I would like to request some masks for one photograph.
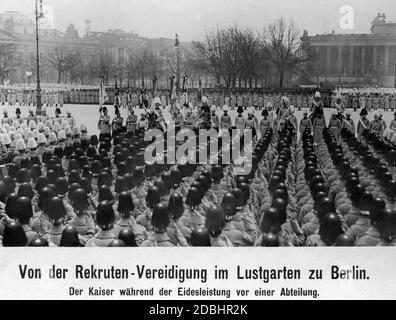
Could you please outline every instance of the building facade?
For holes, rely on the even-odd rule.
[[[109,82],[113,82],[113,76],[117,74],[121,81],[126,79],[126,75],[120,75],[125,68],[131,56],[140,50],[145,49],[157,57],[165,60],[167,56],[174,54],[174,39],[151,39],[142,37],[132,32],[125,32],[121,30],[109,30],[101,32],[90,30],[90,21],[87,20],[85,34],[80,37],[73,25],[69,26],[65,32],[48,28],[40,28],[39,32],[40,56],[40,75],[42,83],[53,83],[58,81],[58,72],[53,63],[49,63],[54,48],[63,48],[73,54],[77,53],[82,57],[81,64],[86,69],[81,71],[86,73],[88,80],[79,79],[75,80],[70,79],[69,72],[64,72],[61,81],[68,83],[73,82],[78,84],[84,82],[89,85],[98,85],[101,76],[98,71],[87,70],[93,63],[100,64],[105,62],[100,60],[111,59],[111,71],[108,76]],[[15,52],[14,57],[15,65],[2,80],[12,83],[34,83],[36,76],[36,43],[35,24],[33,20],[15,11],[11,11],[0,14],[0,45],[13,45]],[[160,84],[166,88],[169,76],[163,75]],[[149,87],[152,75],[147,75],[145,81]],[[191,48],[191,43],[181,43],[182,48]],[[92,72],[97,73],[92,76]],[[102,65],[102,69],[106,67]]]
[[[310,36],[305,31],[302,40],[314,53],[315,59],[314,67],[311,73],[311,82],[317,84],[342,85],[377,85],[383,87],[394,87],[396,83],[396,22],[386,22],[384,16],[375,19],[372,23],[370,34],[331,34]]]

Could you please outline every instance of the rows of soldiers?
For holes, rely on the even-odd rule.
[[[0,105],[21,106],[33,106],[37,104],[37,95],[36,90],[26,90],[4,89],[0,89]],[[67,94],[62,91],[52,90],[43,90],[41,93],[41,99],[43,106],[52,107],[63,107],[65,100],[65,94]]]
[[[324,128],[329,128],[339,142],[341,138],[341,131],[344,129],[357,136],[360,140],[365,129],[370,130],[380,137],[384,136],[396,143],[396,116],[388,125],[383,118],[383,109],[375,110],[372,119],[367,119],[368,113],[366,108],[360,109],[360,119],[356,122],[351,118],[353,109],[347,109],[340,95],[337,95],[329,120],[325,118],[323,100],[320,93],[316,92],[309,107],[302,109],[303,117],[298,123],[295,113],[296,109],[289,97],[283,96],[278,104],[263,109],[260,117],[253,106],[246,109],[242,107],[236,108],[237,116],[232,118],[229,111],[232,109],[228,106],[221,107],[223,114],[219,114],[219,109],[214,105],[210,106],[210,101],[206,96],[202,98],[202,107],[195,106],[190,102],[182,106],[176,102],[168,109],[177,131],[183,128],[193,129],[194,127],[221,130],[238,129],[243,135],[243,130],[252,129],[254,138],[263,137],[267,129],[281,130],[286,120],[293,124],[293,131],[301,136],[305,129],[309,128],[313,135],[315,143],[323,140],[322,132]],[[157,127],[166,132],[168,124],[164,117],[162,105],[159,96],[153,100],[152,106],[139,114],[135,113],[136,108],[129,108],[129,113],[125,120],[121,115],[118,106],[115,110],[115,115],[112,120],[105,106],[97,125],[102,135],[112,132],[118,132],[123,126],[130,137],[137,132],[144,132],[149,128]]]
[[[289,98],[292,105],[299,109],[309,108],[313,100],[312,90],[300,89],[295,89],[288,92],[281,90],[248,90],[237,92],[209,90],[198,91],[192,90],[187,94],[181,91],[175,94],[176,103],[182,106],[190,101],[194,105],[198,104],[203,94],[208,98],[208,103],[219,108],[226,106],[233,110],[239,107],[247,108],[252,107],[260,110],[274,108],[280,103],[282,96],[286,94]],[[325,107],[334,107],[340,98],[345,108],[360,109],[365,108],[369,111],[374,110],[396,110],[396,90],[369,88],[353,89],[337,88],[332,92],[328,90],[322,90],[322,100]],[[99,104],[99,90],[95,87],[82,86],[83,87],[66,87],[43,89],[42,94],[42,101],[45,106],[52,107],[61,107],[65,104]],[[143,106],[146,100],[149,106],[156,97],[150,90],[114,90],[114,88],[107,88],[107,102],[111,104],[117,104],[125,108],[138,105]],[[35,88],[5,88],[0,88],[0,103],[17,106],[36,105],[36,93]],[[167,90],[158,91],[158,96],[163,107],[171,105],[171,93]]]
[[[214,105],[218,108],[225,106],[234,109],[241,107],[245,108],[252,107],[256,109],[271,108],[275,107],[280,101],[281,97],[285,94],[285,90],[241,90],[240,92],[209,89],[211,90],[190,90],[188,93],[181,91],[174,93],[175,102],[181,106],[190,102],[195,106],[199,103],[203,94],[207,97],[209,105]],[[42,102],[45,106],[52,107],[64,106],[62,104],[99,104],[99,92],[98,88],[88,87],[77,88],[71,87],[62,87],[58,88],[50,88],[42,90]],[[141,106],[150,106],[155,98],[158,97],[163,107],[168,106],[172,103],[173,98],[168,90],[160,90],[155,94],[149,90],[123,90],[111,88],[106,88],[106,104],[116,104],[124,108],[140,105]],[[0,89],[0,101],[1,105],[28,106],[36,104],[36,93],[35,88],[9,88],[5,87]],[[301,89],[297,89],[287,92],[293,105],[298,108],[306,108],[312,103],[312,97],[311,90]],[[323,101],[326,106],[330,106],[331,102],[331,91],[323,91]]]
[[[342,92],[336,91],[332,96],[331,101],[331,105],[333,108],[337,104],[337,100],[340,99],[345,107],[348,108],[355,109],[353,110],[364,108],[369,111],[376,110],[396,110],[396,91],[385,92],[355,91],[350,91]]]
[[[124,129],[102,133],[99,139],[94,135],[88,137],[85,126],[78,127],[69,117],[62,118],[60,114],[49,120],[29,118],[2,125],[2,141],[7,167],[3,169],[0,184],[0,233],[3,246],[278,246],[356,246],[394,245],[396,237],[395,205],[396,195],[395,167],[396,163],[396,149],[392,141],[377,134],[369,128],[363,130],[359,138],[344,127],[338,139],[330,126],[322,128],[321,132],[312,131],[309,126],[302,131],[301,140],[297,140],[292,106],[285,102],[277,111],[276,126],[267,128],[251,149],[245,149],[243,158],[227,163],[223,156],[230,146],[224,143],[220,134],[218,144],[217,164],[195,163],[187,152],[174,164],[167,161],[173,150],[167,150],[157,158],[157,163],[145,163],[144,153],[149,142],[144,140],[144,133],[128,134]],[[322,111],[319,101],[308,119],[311,124],[321,118]],[[197,139],[195,155],[211,148]],[[252,170],[243,169],[250,151],[252,155]],[[15,130],[13,143],[6,138]]]

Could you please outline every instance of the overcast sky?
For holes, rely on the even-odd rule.
[[[134,31],[143,36],[173,38],[175,33],[179,33],[181,41],[201,40],[206,28],[210,30],[218,25],[225,26],[232,24],[237,24],[241,27],[249,27],[259,30],[265,25],[279,17],[292,18],[301,30],[307,29],[310,34],[330,33],[333,29],[338,33],[370,33],[370,23],[377,12],[384,12],[387,16],[387,20],[396,21],[396,0],[266,0],[44,0],[44,4],[52,6],[54,11],[54,27],[63,31],[68,24],[74,24],[79,30],[81,35],[85,33],[84,20],[91,20],[91,29],[97,31],[109,29],[122,29],[126,31]],[[12,9],[33,17],[35,0],[0,0],[0,12]],[[350,5],[354,10],[354,30],[342,30],[339,25],[340,15],[339,10],[344,5]]]

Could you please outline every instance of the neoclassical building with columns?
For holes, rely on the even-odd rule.
[[[376,85],[386,87],[394,87],[396,83],[396,22],[388,22],[376,19],[372,22],[370,34],[329,34],[310,36],[305,30],[302,40],[305,46],[310,47],[315,56],[313,69],[310,75],[312,83],[327,83],[335,85]]]

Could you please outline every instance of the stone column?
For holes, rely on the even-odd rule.
[[[353,66],[354,61],[353,56],[353,52],[354,46],[350,46],[349,49],[349,73],[350,75],[354,74],[354,64]]]
[[[366,73],[366,69],[367,71],[366,64],[366,60],[365,62],[366,56],[366,48],[367,47],[363,46],[361,48],[361,72],[364,76]]]
[[[389,74],[389,48],[390,50],[389,46],[385,46],[384,51],[384,59],[383,70],[383,74],[385,75]]]
[[[331,48],[332,47],[328,46],[326,48],[326,76],[328,77],[330,74],[331,58]]]
[[[377,62],[377,46],[373,46],[373,73],[376,74],[377,74],[377,67],[378,69]]]
[[[342,48],[343,48],[342,46],[338,46],[338,60],[337,69],[338,75],[341,75],[343,71],[342,68],[343,63],[342,58]]]

